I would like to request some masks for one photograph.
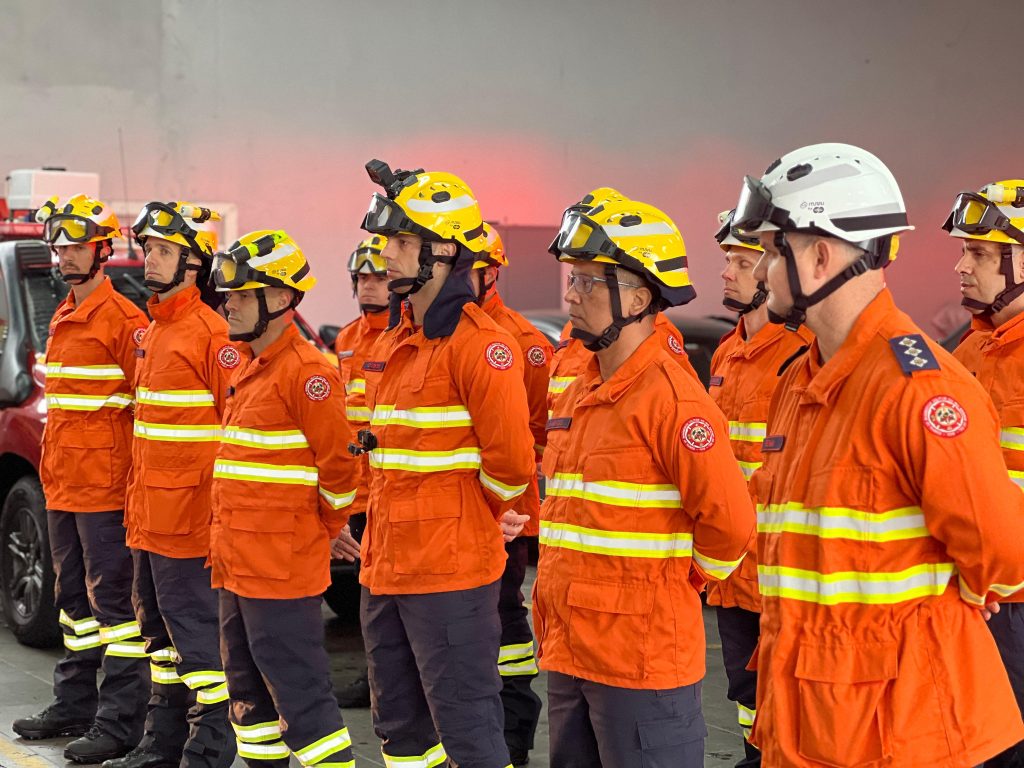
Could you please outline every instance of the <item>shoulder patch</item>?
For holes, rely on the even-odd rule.
[[[324,376],[318,375],[313,375],[308,378],[304,385],[304,390],[308,399],[312,401],[324,401],[331,395],[331,386],[329,381]]]
[[[938,370],[940,366],[932,351],[922,336],[918,334],[910,334],[889,339],[890,346],[899,363],[904,374],[909,375],[924,370]]]
[[[147,330],[146,328],[138,328],[133,331],[132,336],[133,343],[137,346],[141,346],[143,340]]]
[[[503,342],[496,341],[491,343],[486,347],[485,354],[486,362],[493,368],[500,370],[507,370],[512,367],[514,359],[511,348]]]
[[[941,437],[952,438],[964,432],[968,425],[968,417],[966,412],[956,399],[947,395],[941,395],[932,398],[926,403],[922,411],[922,417],[925,427],[934,434]]]
[[[532,366],[540,368],[544,366],[547,362],[547,356],[543,348],[539,345],[534,345],[529,348],[526,354],[527,360]]]
[[[681,429],[680,438],[685,447],[694,452],[705,452],[715,445],[715,433],[710,423],[703,418],[693,417],[686,421]]]
[[[673,334],[669,334],[667,338],[667,346],[673,353],[680,356],[685,354],[685,349],[677,337]]]
[[[231,345],[224,345],[217,351],[217,361],[221,368],[230,370],[235,368],[241,363],[241,356],[237,349]]]

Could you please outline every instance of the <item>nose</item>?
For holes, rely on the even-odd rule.
[[[575,285],[567,286],[563,299],[566,303],[573,304],[578,304],[580,301],[580,293],[576,290]]]
[[[962,275],[970,273],[969,261],[965,253],[957,261],[954,268],[955,272]]]

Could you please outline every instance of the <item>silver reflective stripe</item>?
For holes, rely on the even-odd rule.
[[[122,369],[116,365],[65,366],[59,362],[53,362],[46,365],[46,374],[48,378],[57,378],[87,380],[123,380],[125,375]]]
[[[663,508],[670,509],[679,508],[681,499],[678,488],[671,484],[635,483],[611,480],[593,481],[584,481],[582,474],[556,473],[547,481],[546,490],[547,496],[576,498],[611,505],[635,508]]]
[[[269,450],[280,449],[287,449],[308,448],[309,444],[303,432],[297,430],[265,431],[234,426],[224,427],[222,442],[232,444]]]
[[[215,399],[213,393],[208,390],[173,390],[161,391],[140,387],[135,394],[139,403],[143,404],[173,407],[202,407],[215,405]]]
[[[1016,427],[1010,427],[1001,429],[1000,438],[1000,443],[1003,448],[1011,450],[1024,451],[1024,428]]]
[[[763,422],[750,422],[746,423],[742,422],[729,421],[729,435],[730,439],[748,442],[762,442],[767,435],[767,425]]]
[[[843,539],[859,541],[886,542],[928,537],[930,533],[926,525],[922,509],[916,506],[896,509],[884,512],[869,512],[839,507],[826,507],[808,508],[793,502],[786,504],[759,505],[757,515],[757,532],[767,534],[796,533],[826,539]]]
[[[563,523],[554,523],[541,520],[539,542],[545,545],[588,553],[614,556],[652,558],[687,557],[692,556],[692,533],[650,533],[601,530]]]
[[[765,596],[785,598],[825,605],[834,605],[848,603],[871,604],[891,604],[942,594],[956,570],[953,563],[921,564],[898,572],[862,572],[846,571],[826,574],[807,570],[778,566],[758,565],[760,593]]]

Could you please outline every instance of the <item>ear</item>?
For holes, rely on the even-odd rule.
[[[813,273],[815,278],[822,278],[826,277],[830,264],[834,264],[837,260],[841,258],[842,254],[838,245],[825,238],[816,238],[810,248],[813,260]]]
[[[268,297],[268,309],[272,312],[280,311],[291,304],[293,296],[291,289],[285,288],[278,288],[273,290]]]
[[[653,293],[648,287],[642,287],[634,290],[628,313],[629,316],[636,316],[642,314],[646,308],[650,305],[653,300]]]
[[[449,258],[456,256],[456,245],[453,243],[431,243],[431,251],[434,255]]]
[[[1024,246],[1013,245],[1012,248],[1012,262],[1014,266],[1014,272],[1017,283],[1024,282]]]

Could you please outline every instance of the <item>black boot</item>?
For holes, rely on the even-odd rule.
[[[126,744],[106,733],[98,726],[93,724],[84,735],[68,744],[64,752],[65,759],[78,763],[85,764],[99,763],[124,756],[132,749],[131,745]]]
[[[368,672],[364,671],[361,676],[344,689],[340,691],[336,691],[335,695],[340,708],[366,708],[370,707],[370,690],[368,680]]]
[[[174,768],[179,764],[180,759],[169,759],[155,752],[149,751],[141,747],[136,747],[123,757],[108,760],[103,763],[102,768]]]
[[[60,713],[56,704],[51,704],[41,712],[35,715],[15,720],[12,725],[12,730],[21,737],[28,740],[47,739],[69,736],[77,737],[84,735],[92,724],[92,718],[75,717]]]
[[[518,768],[521,766],[526,766],[529,762],[529,751],[524,749],[514,749],[510,748],[510,760],[513,767]]]

